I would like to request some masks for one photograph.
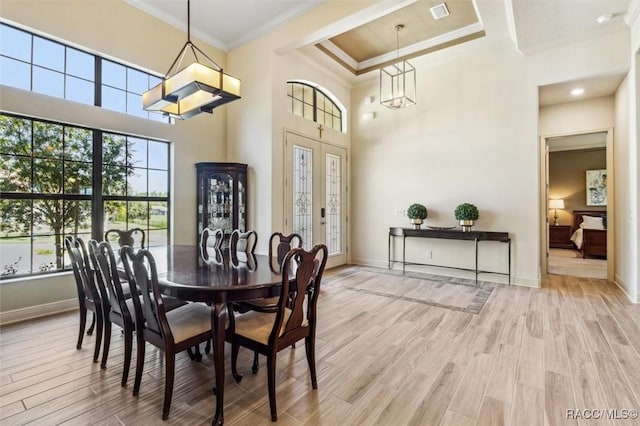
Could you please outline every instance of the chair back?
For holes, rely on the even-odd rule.
[[[120,251],[122,262],[126,268],[132,268],[133,275],[135,283],[140,290],[142,299],[142,315],[145,321],[143,326],[139,320],[140,327],[138,332],[146,332],[154,334],[165,341],[173,341],[173,337],[166,316],[166,312],[159,285],[156,264],[152,254],[146,249],[142,249],[136,252],[132,247],[127,246],[122,248]],[[134,288],[132,282],[129,283]]]
[[[87,299],[93,302],[98,306],[101,302],[100,294],[96,285],[94,277],[94,273],[89,264],[89,259],[84,241],[80,238],[67,236],[65,239],[65,245],[70,258],[78,293],[78,297],[83,301]]]
[[[254,253],[257,242],[257,232],[252,230],[245,232],[241,232],[237,229],[231,233],[229,244],[229,250],[230,258],[233,263],[238,263],[236,261],[245,262],[249,259],[249,255],[255,254]]]
[[[292,332],[301,327],[310,327],[312,335],[315,331],[317,298],[319,294],[321,281],[328,257],[328,250],[325,244],[320,244],[307,251],[302,248],[295,248],[288,252],[284,259],[282,267],[282,283],[280,297],[278,303],[278,309],[275,322],[269,338],[269,345],[275,344],[277,338],[286,338],[287,334]],[[291,313],[286,317],[288,309]],[[290,272],[293,271],[293,279]]]
[[[89,240],[89,254],[95,270],[98,281],[102,283],[110,309],[121,316],[128,321],[132,321],[135,313],[129,312],[127,305],[118,270],[118,263],[111,246],[106,240],[100,243],[94,240]],[[139,299],[135,297],[133,302],[139,304]]]
[[[145,248],[145,231],[140,228],[133,228],[126,230],[112,229],[105,231],[105,241],[112,242],[117,242],[119,247],[128,246],[139,248]]]
[[[221,250],[224,239],[224,231],[221,229],[212,229],[207,227],[203,229],[200,235],[200,246],[202,259],[206,261],[214,261],[217,263],[222,261],[221,256]]]
[[[269,257],[276,257],[279,265],[281,265],[287,253],[293,248],[301,248],[303,244],[302,238],[299,234],[295,233],[286,236],[280,232],[276,232],[271,235],[269,242]],[[275,253],[273,252],[275,247]]]

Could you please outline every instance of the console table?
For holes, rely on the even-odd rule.
[[[479,273],[488,273],[508,276],[508,282],[511,283],[511,240],[508,232],[473,231],[465,232],[455,229],[448,230],[434,229],[419,229],[392,227],[389,229],[388,254],[388,268],[390,269],[393,263],[398,262],[402,262],[402,269],[404,274],[406,265],[417,265],[441,267],[471,271],[475,271],[475,279],[477,285]],[[406,250],[406,238],[426,238],[458,240],[474,241],[475,249],[475,269],[430,264],[413,262],[406,262],[405,254]],[[508,247],[508,272],[488,271],[478,270],[478,247],[480,241],[494,241],[506,243]],[[395,249],[393,260],[391,254],[391,248],[394,237],[402,237],[402,260],[395,260]]]

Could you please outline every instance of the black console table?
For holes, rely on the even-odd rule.
[[[455,229],[448,230],[436,229],[419,229],[392,227],[389,230],[388,261],[389,270],[394,262],[401,262],[404,275],[406,265],[417,265],[441,267],[472,271],[475,272],[475,280],[478,284],[478,273],[487,273],[503,275],[507,275],[509,284],[511,284],[511,240],[508,232],[473,231],[465,232]],[[458,240],[474,241],[475,245],[475,269],[411,262],[406,262],[405,254],[406,250],[406,237]],[[508,272],[486,271],[478,270],[478,246],[480,241],[496,241],[508,244]],[[391,256],[391,250],[392,242],[394,237],[402,237],[402,260],[395,260],[395,249],[394,252],[394,260]]]

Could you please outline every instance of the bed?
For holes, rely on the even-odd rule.
[[[606,258],[607,254],[607,216],[606,212],[600,211],[573,211],[573,223],[571,240],[581,252],[583,258],[590,256],[602,257]]]

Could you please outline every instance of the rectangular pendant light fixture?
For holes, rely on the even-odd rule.
[[[188,39],[160,84],[152,88],[143,94],[143,110],[164,114],[179,119],[186,119],[203,112],[211,113],[213,109],[217,107],[240,98],[240,80],[224,73],[222,69],[202,51],[190,41],[190,0],[188,0]],[[180,70],[181,63],[188,49],[191,51],[196,61]],[[212,67],[203,64],[198,61],[198,52],[211,63]]]

